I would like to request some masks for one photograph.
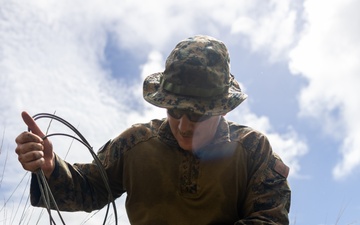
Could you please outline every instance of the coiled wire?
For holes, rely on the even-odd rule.
[[[68,122],[62,118],[54,114],[44,113],[39,113],[35,115],[34,114],[33,119],[36,120],[43,118],[46,118],[60,122],[74,132],[78,137],[68,134],[64,133],[58,133],[46,134],[42,139],[44,140],[49,137],[54,136],[64,136],[72,138],[76,140],[85,146],[89,151],[93,158],[96,165],[98,166],[100,174],[108,192],[108,202],[105,216],[103,224],[105,225],[108,215],[110,206],[110,202],[113,207],[115,219],[115,224],[117,225],[118,223],[116,205],[110,187],[108,177],[102,164],[98,157],[89,143],[81,133],[72,125]],[[39,184],[41,195],[48,213],[49,215],[50,224],[56,224],[51,214],[51,203],[52,203],[59,216],[61,223],[65,225],[65,222],[56,203],[55,199],[51,191],[48,182],[43,172],[40,168],[36,173],[37,179]]]

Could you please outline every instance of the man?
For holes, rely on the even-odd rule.
[[[153,105],[167,109],[167,118],[134,125],[106,144],[99,150],[98,155],[104,165],[114,197],[127,193],[126,207],[129,219],[132,224],[192,224],[196,225],[207,224],[288,224],[291,192],[287,182],[288,168],[272,150],[267,138],[259,132],[226,120],[223,116],[232,110],[245,100],[246,96],[241,90],[238,83],[230,73],[230,59],[226,46],[221,42],[211,37],[199,35],[181,41],[170,54],[166,60],[165,71],[148,76],[144,81],[143,90],[144,99]],[[54,153],[49,139],[41,140],[44,135],[27,113],[23,113],[23,119],[33,133],[25,132],[16,137],[18,159],[26,171],[36,171],[39,167],[44,171],[60,209],[70,211],[90,211],[101,208],[108,203],[107,192],[95,163],[69,165]],[[36,206],[43,206],[37,182],[33,178],[31,186],[31,203]]]

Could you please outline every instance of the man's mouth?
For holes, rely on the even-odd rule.
[[[191,132],[183,132],[179,131],[179,134],[184,138],[192,138],[193,137],[193,133]]]

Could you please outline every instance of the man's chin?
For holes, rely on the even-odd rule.
[[[180,142],[179,143],[180,146],[183,150],[188,151],[192,151],[193,149],[193,143],[191,142],[192,143],[188,142],[182,142],[184,141]]]
[[[180,145],[181,148],[186,151],[192,151],[193,149],[193,147],[192,146],[188,146]]]

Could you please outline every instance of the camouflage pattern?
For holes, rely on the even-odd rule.
[[[143,85],[143,95],[145,100],[156,106],[164,108],[175,108],[186,109],[199,114],[214,115],[222,115],[232,110],[248,97],[242,92],[238,83],[230,72],[230,59],[228,51],[224,43],[209,36],[198,35],[184,40],[177,44],[166,60],[165,67],[165,71],[153,74],[146,78]]]
[[[272,150],[267,138],[262,134],[248,127],[237,125],[222,118],[215,137],[210,144],[194,152],[185,151],[180,148],[176,140],[172,134],[167,120],[153,120],[149,123],[134,125],[99,150],[98,155],[104,165],[110,181],[110,186],[116,198],[127,192],[126,207],[130,223],[138,225],[147,224],[165,225],[190,224],[198,225],[213,224],[279,224],[284,225],[289,224],[288,215],[290,207],[290,197],[291,193],[287,181],[288,168]],[[91,211],[102,208],[108,202],[107,193],[95,163],[70,165],[57,156],[56,168],[50,178],[49,183],[58,205],[61,210],[74,211],[82,210]],[[31,188],[31,204],[38,206],[42,206],[39,189],[36,179],[32,179]]]

